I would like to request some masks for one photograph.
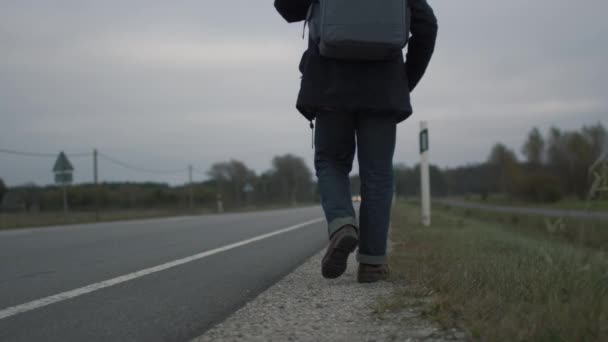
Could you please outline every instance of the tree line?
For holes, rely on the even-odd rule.
[[[5,194],[8,190],[3,180],[0,177],[0,202],[1,204]]]
[[[434,165],[430,167],[432,193],[436,197],[478,194],[482,199],[493,193],[500,193],[531,202],[555,202],[566,196],[576,196],[582,199],[588,194],[593,177],[588,168],[608,151],[608,135],[604,126],[600,123],[569,132],[552,127],[544,136],[537,127],[531,130],[520,148],[524,158],[520,160],[515,152],[503,144],[497,143],[492,147],[486,160],[482,163],[442,169]],[[69,206],[77,210],[186,207],[190,206],[215,208],[219,199],[226,209],[252,206],[318,203],[319,192],[311,170],[302,158],[288,154],[274,157],[268,170],[258,174],[241,161],[231,160],[213,164],[207,172],[208,181],[176,186],[160,183],[112,182],[99,185],[85,184],[71,186],[68,191]],[[62,205],[62,189],[56,186],[38,186],[31,184],[8,188],[0,178],[0,202],[5,210],[60,210]],[[418,196],[420,192],[420,167],[397,164],[394,168],[396,195],[402,197]],[[352,195],[360,195],[360,179],[356,175],[351,177]]]
[[[215,209],[219,199],[225,209],[254,206],[312,203],[317,201],[318,196],[311,171],[302,158],[288,154],[274,157],[270,169],[258,175],[255,171],[247,167],[243,161],[231,160],[213,164],[207,172],[208,180],[202,182],[173,186],[165,183],[105,182],[98,185],[84,184],[69,186],[67,190],[69,207],[76,210],[92,210],[99,209],[106,210],[121,209],[188,208],[191,204],[196,208],[204,208]],[[9,188],[8,190],[0,178],[0,200],[3,210],[16,211],[53,211],[62,209],[62,188],[54,185],[38,186],[32,183]]]
[[[583,199],[588,195],[593,178],[590,168],[596,161],[608,158],[608,135],[604,126],[599,123],[591,126],[585,126],[578,130],[564,131],[552,126],[544,136],[538,128],[533,128],[529,133],[521,148],[523,159],[519,160],[515,151],[500,143],[493,146],[486,161],[483,163],[443,170],[435,170],[434,193],[448,195],[478,194],[484,199],[491,193],[500,193],[531,202],[555,202],[566,196],[573,196]]]

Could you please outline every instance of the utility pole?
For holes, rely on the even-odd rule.
[[[67,195],[67,191],[66,184],[62,184],[62,193],[63,201],[64,217],[66,217],[67,218],[69,210],[68,205]]]
[[[99,196],[98,173],[98,153],[97,149],[93,149],[93,162],[94,182],[95,204],[95,220],[98,221],[100,220],[100,208],[99,210],[100,202]]]
[[[188,166],[189,176],[189,207],[192,211],[194,205],[193,204],[193,166],[191,165]]]
[[[420,146],[421,162],[420,166],[421,174],[421,210],[422,222],[424,226],[430,226],[431,222],[430,190],[429,158],[429,136],[428,123],[424,120],[419,127],[421,127],[420,134]]]

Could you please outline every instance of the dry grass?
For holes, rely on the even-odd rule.
[[[89,223],[97,222],[96,214],[93,212],[72,212],[66,216],[61,212],[44,212],[42,213],[0,213],[0,230],[5,229],[13,229],[33,227],[39,227]],[[168,209],[164,210],[145,210],[120,210],[104,212],[100,213],[99,222],[106,222],[152,218],[169,217],[183,215],[189,213],[185,210],[181,211]],[[198,215],[204,212],[197,212]]]
[[[608,259],[605,250],[584,247],[564,239],[553,239],[544,234],[523,234],[509,223],[496,223],[465,216],[453,211],[435,210],[431,229],[420,226],[418,208],[401,202],[394,212],[392,239],[396,242],[390,259],[395,281],[409,284],[423,296],[431,296],[432,300],[425,313],[447,327],[458,326],[466,330],[472,339],[484,341],[608,341]],[[387,308],[398,309],[411,301],[412,293],[405,292],[397,295]]]
[[[0,212],[0,230],[36,227],[42,227],[91,223],[98,222],[108,222],[132,220],[171,217],[189,215],[205,215],[215,213],[214,209],[206,208],[202,208],[194,210],[190,210],[186,208],[168,208],[164,209],[145,209],[123,210],[101,211],[98,221],[94,212],[71,212],[66,216],[61,212],[16,213],[4,213]],[[244,207],[227,210],[226,213],[234,213],[260,211],[282,209],[295,208],[290,206],[269,205],[254,207]],[[296,207],[296,208],[314,205],[306,203]]]
[[[455,216],[478,220],[491,224],[498,224],[502,226],[507,226],[510,230],[518,232],[520,234],[541,239],[545,239],[572,243],[580,246],[601,249],[608,252],[608,221],[604,220],[581,220],[569,218],[561,218],[557,219],[544,217],[540,215],[531,215],[512,213],[505,213],[488,211],[481,209],[469,209],[447,206],[449,205],[437,205],[432,208],[436,211],[450,213]]]
[[[489,205],[523,207],[531,207],[551,209],[572,210],[588,210],[592,212],[604,212],[608,211],[608,199],[595,199],[592,201],[582,200],[575,197],[567,197],[556,203],[538,203],[528,202],[501,194],[491,194],[486,200],[482,200],[479,196],[474,195],[461,197],[453,197],[452,199],[487,205]]]

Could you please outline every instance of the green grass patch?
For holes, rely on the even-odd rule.
[[[46,227],[51,226],[81,224],[99,222],[110,222],[168,217],[181,216],[191,214],[202,214],[209,213],[203,211],[191,212],[184,210],[161,209],[147,210],[142,209],[140,210],[117,210],[101,212],[98,218],[94,212],[70,212],[67,216],[60,212],[18,213],[0,213],[0,230],[36,227]]]
[[[447,205],[440,205],[433,205],[433,210],[442,213],[449,213],[458,216],[494,224],[497,223],[521,234],[527,235],[541,239],[545,239],[568,242],[576,245],[604,250],[608,253],[608,221],[596,220],[584,220],[572,218],[548,218],[541,215],[514,213],[506,213],[480,209],[454,207]]]
[[[608,341],[608,256],[603,249],[588,248],[562,239],[553,239],[543,234],[523,234],[510,223],[491,222],[441,208],[434,211],[432,228],[425,228],[420,225],[419,209],[411,204],[400,203],[394,211],[392,237],[394,244],[390,260],[395,281],[410,285],[401,293],[396,294],[389,303],[382,304],[385,309],[396,310],[411,304],[413,297],[431,297],[431,302],[425,305],[424,313],[447,327],[459,327],[467,331],[471,339],[485,341]]]
[[[479,195],[474,195],[463,197],[454,197],[455,200],[462,200],[479,204],[503,206],[530,207],[563,210],[575,210],[604,211],[608,211],[608,199],[597,199],[590,201],[581,199],[574,197],[567,197],[555,203],[545,203],[529,202],[506,195],[502,194],[490,194],[484,201]]]

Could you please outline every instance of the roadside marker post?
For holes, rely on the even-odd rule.
[[[217,195],[217,212],[220,214],[222,214],[224,211],[223,203],[221,194],[219,192]]]
[[[420,146],[421,162],[420,166],[421,174],[421,212],[422,222],[424,226],[430,226],[431,222],[430,190],[429,158],[429,136],[428,123],[424,120],[419,127],[421,127],[420,134]]]

